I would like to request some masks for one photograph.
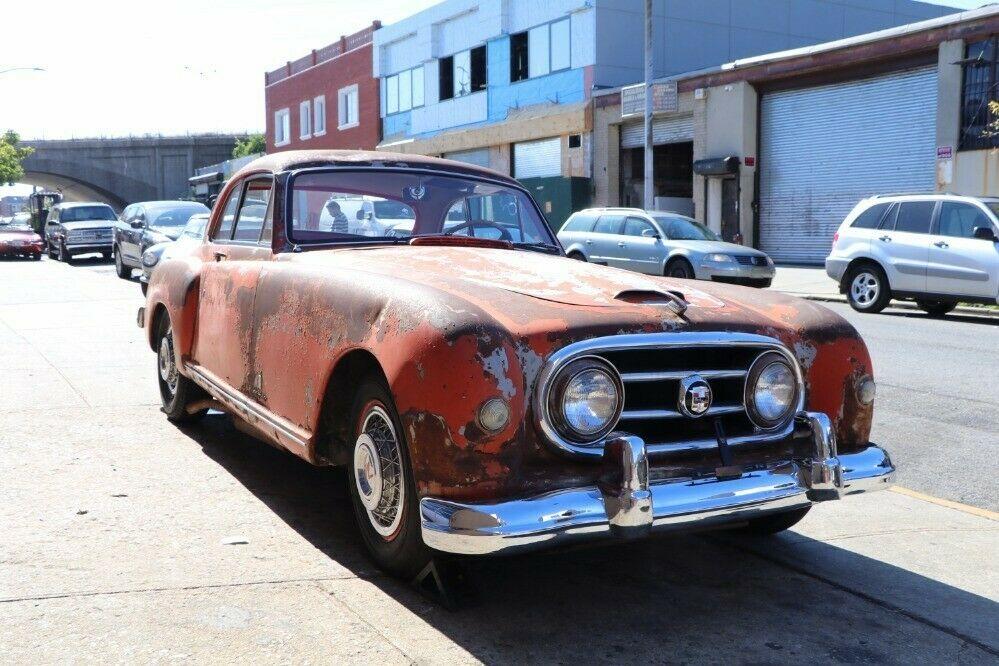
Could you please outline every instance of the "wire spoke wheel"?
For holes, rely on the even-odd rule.
[[[854,278],[851,284],[851,295],[854,301],[863,308],[872,305],[878,298],[881,290],[878,278],[872,273],[865,271],[861,271]]]
[[[158,352],[158,366],[160,378],[164,386],[172,397],[176,395],[179,377],[176,362],[174,343],[172,333],[172,326],[167,328],[166,333],[162,336]]]
[[[399,440],[391,419],[383,407],[373,404],[363,413],[361,429],[354,448],[353,477],[357,492],[371,525],[378,534],[388,541],[395,537],[402,521],[405,498],[405,486],[400,445]]]

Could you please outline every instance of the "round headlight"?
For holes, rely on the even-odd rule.
[[[776,352],[768,352],[761,354],[754,362],[746,379],[745,398],[747,412],[753,423],[763,429],[774,429],[784,425],[793,414],[797,405],[799,390],[796,374],[789,361],[783,355]]]
[[[150,251],[145,251],[142,255],[141,261],[144,267],[151,267],[155,266],[158,262],[160,257],[159,253]]]
[[[599,357],[584,357],[571,362],[557,374],[553,381],[549,397],[549,412],[556,430],[568,440],[581,443],[592,443],[602,438],[616,426],[623,406],[623,388],[618,372],[608,363]]]

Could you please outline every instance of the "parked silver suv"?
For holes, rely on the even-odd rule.
[[[774,275],[774,264],[767,255],[757,250],[732,243],[725,242],[707,227],[693,219],[672,213],[626,208],[594,208],[573,213],[559,232],[558,238],[569,257],[637,272],[681,278],[709,280],[758,287],[770,287]]]
[[[961,301],[995,304],[999,301],[999,198],[983,198],[945,194],[913,195],[877,196],[861,201],[846,218],[834,236],[832,250],[825,263],[827,275],[837,281],[854,309],[863,312],[881,312],[892,298],[915,300],[920,308],[933,315],[945,315]]]

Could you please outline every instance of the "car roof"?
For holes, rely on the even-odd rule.
[[[990,202],[999,202],[999,197],[989,196],[978,196],[947,192],[941,192],[937,193],[929,192],[911,192],[907,193],[875,194],[867,199],[871,201],[893,201],[909,199],[912,200],[948,200]]]
[[[151,201],[136,202],[130,205],[136,205],[150,207],[164,207],[181,205],[204,206],[201,202],[189,200],[155,200]]]
[[[61,209],[65,209],[78,207],[91,206],[105,206],[111,208],[109,204],[102,202],[98,202],[64,202],[55,205]]]
[[[404,167],[430,169],[446,171],[461,175],[477,176],[502,181],[516,187],[521,187],[519,183],[511,177],[490,169],[463,162],[419,155],[379,151],[337,150],[299,150],[295,151],[283,151],[266,155],[251,162],[234,175],[234,179],[253,172],[265,172],[278,173],[292,170],[315,167],[335,166],[384,167]]]

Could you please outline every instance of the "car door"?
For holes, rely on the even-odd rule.
[[[47,218],[44,229],[44,235],[47,243],[54,249],[56,248],[58,244],[53,236],[59,231],[59,226],[60,208],[54,206],[50,211]]]
[[[601,214],[587,240],[587,244],[590,249],[590,257],[592,262],[611,266],[624,267],[624,261],[621,257],[621,249],[617,244],[622,241],[621,234],[625,216],[620,214]]]
[[[659,274],[661,269],[663,257],[663,245],[661,239],[661,233],[650,221],[634,216],[628,216],[625,220],[622,235],[626,238],[625,242],[624,255],[627,261],[627,268],[634,271],[649,274]]]
[[[898,202],[882,223],[882,227],[872,243],[872,251],[881,262],[887,274],[891,288],[896,291],[920,293],[926,291],[926,279],[929,256],[929,234],[934,212],[937,202],[931,199],[917,199]]]
[[[261,268],[270,255],[270,249],[259,246],[262,218],[259,214],[262,200],[266,210],[272,187],[270,176],[264,179],[249,177],[231,189],[210,231],[208,241],[201,249],[203,262],[200,276],[197,331],[193,356],[200,367],[210,373],[212,381],[221,382],[247,395],[254,395],[256,378],[252,370],[253,312],[256,288]]]
[[[975,229],[979,227],[992,228],[994,232],[999,233],[989,215],[977,205],[958,201],[943,201],[940,206],[933,232],[929,239],[929,259],[927,273],[927,292],[947,295],[995,298],[999,292],[999,244],[993,241],[974,238]]]
[[[147,223],[147,211],[142,205],[135,205],[131,213],[130,219],[126,219],[126,223],[123,230],[123,239],[120,245],[123,258],[129,265],[138,265],[141,251],[141,239]]]

